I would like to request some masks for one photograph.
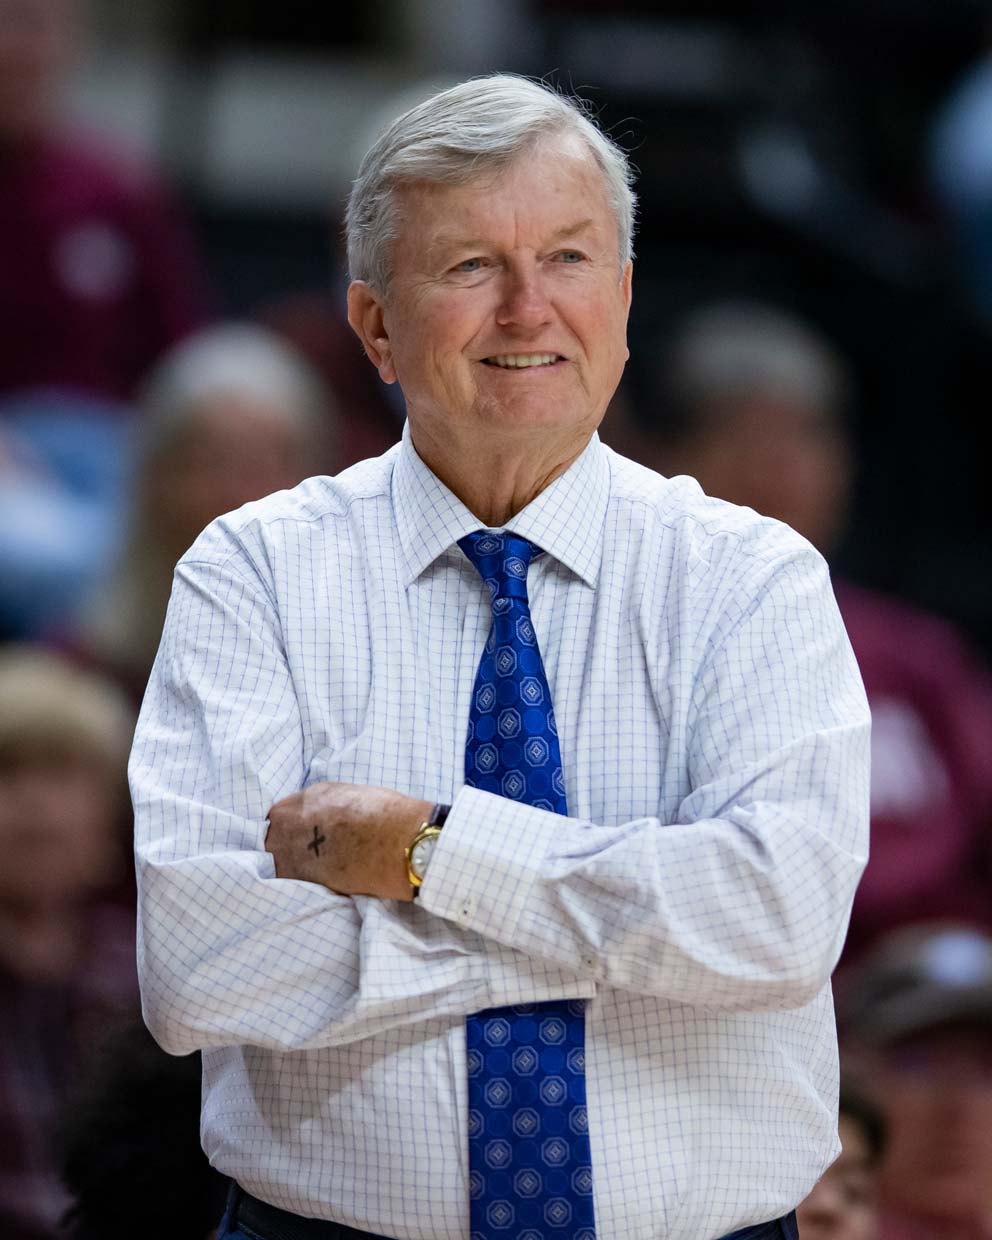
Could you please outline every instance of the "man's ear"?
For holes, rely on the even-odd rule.
[[[387,383],[395,383],[397,376],[393,363],[391,345],[385,325],[383,304],[379,295],[364,281],[356,280],[349,287],[347,297],[349,323],[361,341],[366,354],[379,373],[381,379]]]

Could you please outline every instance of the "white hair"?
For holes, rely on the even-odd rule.
[[[742,301],[711,305],[692,315],[675,341],[667,359],[667,383],[681,406],[695,416],[708,406],[747,395],[770,395],[801,401],[831,419],[842,416],[850,395],[850,379],[841,357],[823,336],[794,314],[760,302]]]
[[[139,403],[137,467],[126,539],[111,575],[91,600],[80,624],[86,646],[115,665],[145,674],[158,645],[177,552],[160,528],[160,516],[149,500],[149,484],[161,466],[184,456],[186,435],[197,430],[206,403],[243,394],[264,403],[267,413],[288,427],[299,449],[301,468],[307,468],[333,444],[336,409],[317,372],[296,349],[265,328],[250,323],[230,322],[206,328],[175,346],[153,370]]]
[[[195,418],[199,405],[216,397],[244,393],[264,401],[276,415],[299,426],[301,433],[314,432],[327,418],[331,400],[318,374],[295,349],[267,329],[250,323],[228,322],[206,328],[174,347],[152,372],[141,398],[142,455],[146,458],[172,442],[173,437]]]
[[[378,137],[362,161],[350,195],[345,219],[350,278],[364,281],[380,293],[387,291],[391,273],[391,248],[400,224],[396,189],[409,182],[464,184],[506,166],[540,139],[553,134],[573,134],[585,144],[602,172],[607,201],[616,219],[621,269],[632,256],[636,198],[632,188],[633,174],[625,153],[595,125],[582,101],[569,98],[540,83],[513,74],[497,74],[469,80],[435,95],[396,118]]]

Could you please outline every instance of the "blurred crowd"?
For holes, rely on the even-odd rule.
[[[98,140],[66,131],[56,101],[77,40],[78,9],[68,0],[0,0],[0,1234],[8,1240],[129,1236],[139,1215],[143,1237],[208,1237],[220,1214],[224,1189],[198,1149],[199,1063],[162,1054],[139,1022],[125,766],[129,739],[166,611],[173,565],[211,518],[316,473],[337,471],[396,442],[403,414],[364,361],[343,320],[343,299],[302,290],[235,322],[219,318],[190,223],[158,176]],[[842,1053],[841,1155],[799,1211],[803,1240],[971,1240],[992,1236],[992,722],[992,682],[982,656],[950,621],[836,573],[836,594],[865,680],[873,712],[872,848],[835,984]],[[608,443],[665,474],[691,473],[706,491],[789,523],[831,559],[840,539],[869,540],[873,531],[847,525],[859,463],[853,421],[872,419],[851,364],[827,334],[785,304],[728,295],[703,298],[675,322],[642,308],[640,343],[601,432]],[[992,76],[984,62],[950,99],[934,126],[933,177],[978,315],[992,315]]]

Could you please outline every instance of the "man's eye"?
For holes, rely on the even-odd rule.
[[[558,252],[555,256],[557,261],[567,264],[575,264],[584,261],[585,255],[576,250],[564,250]]]
[[[473,257],[461,261],[452,269],[456,272],[465,273],[472,273],[481,270],[483,265],[484,261],[481,257]]]

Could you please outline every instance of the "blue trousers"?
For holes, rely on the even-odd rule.
[[[217,1240],[389,1240],[333,1222],[304,1219],[259,1202],[247,1195],[236,1185],[232,1185],[225,1214],[217,1233]],[[783,1218],[736,1231],[723,1240],[800,1240],[794,1212]]]

